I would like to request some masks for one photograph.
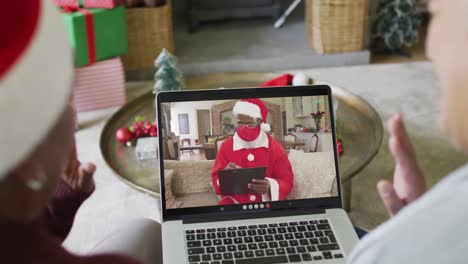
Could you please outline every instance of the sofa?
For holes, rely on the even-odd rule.
[[[211,173],[214,160],[187,161],[165,160],[164,163],[166,178],[166,197],[169,197],[167,207],[169,208],[205,206],[213,206],[218,204],[219,200],[212,187],[211,180]],[[337,189],[335,167],[333,152],[318,152],[306,153],[292,149],[288,155],[294,174],[294,185],[292,190],[286,199],[298,199],[337,196]]]

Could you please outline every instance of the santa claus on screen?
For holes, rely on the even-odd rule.
[[[266,123],[268,110],[263,101],[259,99],[241,99],[234,105],[233,112],[237,119],[237,128],[234,136],[223,142],[218,151],[212,172],[212,183],[216,193],[221,199],[218,205],[240,204],[284,200],[290,192],[293,186],[293,172],[287,155],[282,145],[265,132],[270,131],[270,126]],[[250,193],[246,194],[232,195],[223,195],[220,189],[218,178],[218,171],[223,169],[244,168],[251,168],[253,167],[265,167],[267,168],[264,180],[254,179],[248,186]]]

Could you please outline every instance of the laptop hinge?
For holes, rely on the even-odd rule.
[[[325,214],[325,208],[315,208],[313,209],[302,209],[290,210],[292,209],[284,210],[273,211],[263,212],[247,213],[239,214],[237,211],[236,214],[223,213],[222,215],[195,215],[187,216],[182,218],[183,224],[205,223],[210,222],[230,221],[237,220],[255,219],[264,218],[268,218],[288,216],[292,216],[314,214]]]

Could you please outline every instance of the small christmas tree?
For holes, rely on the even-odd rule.
[[[180,90],[184,88],[184,84],[183,77],[181,71],[177,67],[177,60],[175,56],[170,53],[164,48],[155,61],[155,65],[158,69],[155,74],[155,84],[153,89],[153,93],[155,94],[162,91],[169,91]]]
[[[378,7],[378,11],[375,17],[372,29],[373,39],[378,42],[382,41],[385,45],[384,52],[406,54],[403,50],[403,46],[411,46],[418,41],[418,29],[421,23],[421,20],[417,14],[415,0],[380,0]]]

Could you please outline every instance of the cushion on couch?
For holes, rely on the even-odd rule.
[[[330,196],[335,182],[336,175],[334,159],[334,152],[318,152],[306,153],[292,149],[291,149],[288,156],[294,173],[294,185],[292,190],[286,199],[301,199]]]
[[[189,194],[177,197],[177,199],[183,202],[182,208],[186,208],[202,206],[214,206],[218,205],[218,199],[215,193],[211,190],[206,192],[193,194]]]
[[[166,207],[169,208],[177,208],[181,207],[183,203],[179,201],[177,201],[172,193],[172,182],[174,170],[170,169],[171,170],[164,170],[165,182],[165,189]]]
[[[307,153],[291,149],[288,156],[294,173],[294,185],[292,190],[286,199],[301,199],[319,197],[336,196],[336,176],[333,152],[321,152]],[[189,204],[198,204],[196,201],[200,198],[200,204],[209,205],[214,205],[218,203],[218,199],[210,185],[211,181],[211,173],[214,160],[185,161],[165,160],[165,169],[170,169],[174,170],[172,181],[172,192],[178,199],[184,203],[182,207],[190,207]]]
[[[164,164],[165,169],[173,169],[174,171],[172,187],[173,194],[177,196],[197,193],[201,193],[211,191],[211,188],[209,184],[211,180],[211,171],[215,160],[184,161],[166,160],[165,159]]]

